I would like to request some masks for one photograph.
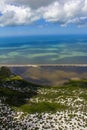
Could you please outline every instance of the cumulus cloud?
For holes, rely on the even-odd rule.
[[[18,0],[20,1],[16,0],[8,0],[8,3],[13,4],[15,4],[21,6],[22,5],[23,6],[27,6],[28,8],[28,6],[34,9],[36,9],[42,6],[47,6],[51,3],[55,1],[56,0]]]
[[[63,26],[67,25],[71,23],[74,23],[78,25],[83,25],[81,24],[87,25],[87,0],[53,0],[19,0],[21,1],[15,0],[0,0],[0,26],[18,25],[21,25],[30,24],[35,21],[42,19],[43,19],[48,22],[58,23]]]

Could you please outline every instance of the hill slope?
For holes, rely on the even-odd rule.
[[[0,79],[0,129],[11,129],[15,130],[19,129],[24,130],[44,130],[48,129],[57,130],[75,130],[79,129],[86,130],[87,128],[87,80],[70,80],[69,82],[62,86],[53,86],[49,87],[43,86],[39,86],[28,82],[22,79],[20,76],[14,75],[11,72],[10,75]]]

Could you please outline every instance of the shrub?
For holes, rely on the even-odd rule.
[[[4,67],[4,66],[0,68],[0,78],[2,79],[3,78],[7,78],[11,76],[11,72],[9,68],[8,67]]]

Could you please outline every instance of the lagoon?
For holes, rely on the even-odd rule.
[[[41,35],[37,36],[18,36],[4,37],[0,37],[0,64],[87,64],[87,36],[85,35]]]

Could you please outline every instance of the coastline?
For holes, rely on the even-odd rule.
[[[66,67],[87,67],[87,64],[0,64],[0,67],[4,66],[11,67],[42,67],[46,66],[50,67],[54,66],[53,67],[57,66]]]

